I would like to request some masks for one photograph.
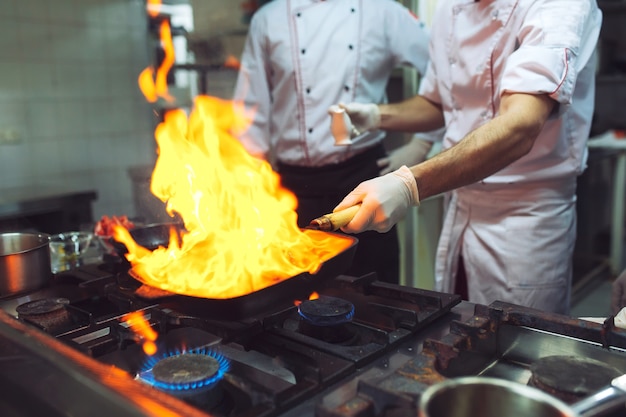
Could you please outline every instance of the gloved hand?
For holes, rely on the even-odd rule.
[[[621,309],[618,313],[614,313],[614,317],[613,321],[615,326],[622,329],[626,329],[626,307]]]
[[[384,175],[398,169],[402,166],[412,166],[420,163],[424,161],[429,152],[432,147],[432,142],[421,139],[415,135],[408,143],[395,149],[386,157],[382,158],[377,161],[378,167],[381,168],[380,175]]]
[[[611,298],[611,310],[614,315],[618,314],[622,308],[626,307],[626,270],[624,270],[615,280],[612,285]]]
[[[339,211],[355,205],[361,203],[361,207],[350,222],[340,229],[347,233],[357,233],[369,230],[381,232],[387,232],[400,220],[404,217],[410,206],[418,206],[420,202],[416,181],[412,173],[405,165],[397,170],[388,174],[361,183],[349,194],[341,202],[333,211]]]
[[[354,129],[352,131],[353,137],[357,136],[369,130],[374,130],[378,128],[380,124],[380,111],[377,104],[371,103],[358,103],[355,102],[347,104],[340,103],[339,107],[344,108],[349,116]]]

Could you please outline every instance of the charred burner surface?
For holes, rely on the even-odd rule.
[[[37,325],[45,329],[53,330],[70,322],[70,315],[66,308],[70,301],[65,298],[47,298],[45,299],[35,300],[17,306],[16,309],[19,318]]]
[[[214,358],[210,356],[197,354],[182,354],[165,358],[159,361],[152,370],[155,380],[168,385],[186,385],[197,384],[208,379],[214,378],[217,374],[219,370],[219,362]]]
[[[545,357],[538,360],[531,365],[531,377],[528,384],[550,394],[568,403],[573,403],[591,395],[610,384],[613,378],[622,375],[619,370],[602,362],[589,358],[559,355]]]
[[[160,358],[151,358],[146,365],[146,370],[139,373],[138,378],[143,381],[157,388],[167,392],[188,402],[209,409],[218,406],[223,398],[223,392],[218,383],[229,369],[229,362],[221,355],[213,351],[205,350],[197,350],[170,354]]]
[[[29,316],[38,316],[42,315],[53,314],[58,311],[66,309],[64,308],[69,302],[69,300],[64,298],[53,298],[51,299],[42,299],[29,302],[19,305],[16,310],[20,316],[28,317]]]
[[[298,308],[298,312],[301,318],[298,327],[299,332],[305,335],[327,342],[337,344],[347,344],[354,340],[356,333],[350,329],[347,324],[351,322],[355,311],[354,305],[348,301],[340,298],[325,296],[317,299],[308,300],[301,303]]]

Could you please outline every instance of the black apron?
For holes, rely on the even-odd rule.
[[[302,228],[308,225],[311,220],[331,212],[337,204],[361,182],[379,176],[379,170],[376,161],[386,156],[385,148],[380,145],[359,154],[348,160],[340,163],[318,167],[302,167],[278,163],[278,171],[281,177],[281,183],[298,197],[298,225]],[[354,236],[359,239],[356,252],[352,265],[345,274],[358,277],[376,271],[379,280],[391,283],[399,283],[399,246],[397,233],[395,225],[388,233],[380,233],[373,231],[364,232]]]

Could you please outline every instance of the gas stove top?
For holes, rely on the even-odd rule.
[[[236,417],[276,416],[286,414],[308,402],[314,406],[323,392],[356,376],[377,361],[386,360],[403,344],[413,340],[432,324],[445,317],[460,301],[459,296],[378,282],[374,273],[361,277],[339,276],[324,282],[316,299],[285,303],[268,302],[268,312],[232,319],[207,305],[208,314],[196,305],[191,310],[177,298],[141,296],[141,284],[129,276],[125,262],[104,262],[57,275],[47,287],[32,293],[0,298],[0,362],[0,385],[11,384],[17,397],[32,398],[34,402],[5,405],[9,411],[19,409],[18,415],[93,415],[95,407],[106,415],[123,410],[124,415],[186,415]],[[134,312],[139,315],[149,332],[140,332],[127,321],[127,315]],[[147,341],[152,342],[152,352],[146,353]]]
[[[5,389],[0,404],[0,416],[67,416],[122,415],[126,416],[309,417],[394,417],[415,414],[421,393],[429,386],[444,379],[470,375],[484,375],[542,387],[547,392],[570,402],[595,390],[594,386],[566,390],[577,373],[573,362],[592,366],[602,384],[613,375],[626,372],[626,331],[612,327],[610,320],[600,324],[499,302],[486,306],[462,302],[458,296],[379,282],[374,274],[358,277],[341,275],[324,282],[316,299],[285,303],[269,300],[267,312],[232,319],[213,308],[203,309],[180,304],[181,298],[142,297],[141,284],[128,276],[126,263],[107,262],[56,275],[48,287],[29,294],[0,298],[0,385]],[[144,327],[142,331],[125,319],[130,312],[140,317]],[[556,377],[567,375],[568,381],[559,380],[548,386]]]

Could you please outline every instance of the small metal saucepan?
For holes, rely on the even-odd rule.
[[[488,377],[474,376],[449,379],[431,386],[425,390],[420,399],[419,417],[528,417],[587,417],[604,415],[608,412],[622,410],[619,415],[626,415],[626,374],[614,379],[610,385],[597,393],[570,405],[536,388],[511,381]]]
[[[52,277],[50,249],[49,250],[50,235],[41,233],[33,233],[13,232],[13,233],[0,233],[0,296],[11,295],[38,289],[46,285]]]

